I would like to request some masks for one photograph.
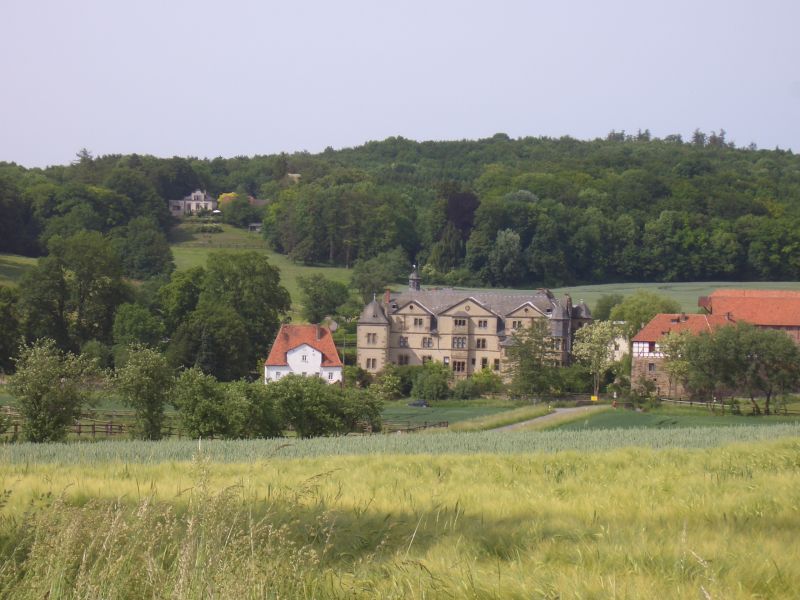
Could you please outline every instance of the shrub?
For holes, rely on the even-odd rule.
[[[416,399],[422,399],[434,401],[444,399],[448,397],[450,393],[448,383],[452,375],[446,365],[436,362],[428,362],[420,368],[414,382],[411,392],[411,396]]]

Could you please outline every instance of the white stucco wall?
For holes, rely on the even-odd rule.
[[[287,360],[288,366],[265,366],[264,383],[278,380],[282,377],[291,373],[298,375],[313,376],[320,377],[328,383],[337,383],[343,380],[342,367],[321,367],[322,354],[306,344],[304,344],[287,352]]]

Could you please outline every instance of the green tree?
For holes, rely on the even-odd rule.
[[[13,357],[18,348],[21,335],[21,325],[17,306],[18,294],[15,289],[5,286],[0,286],[0,372],[10,372],[14,367]]]
[[[609,321],[596,321],[581,328],[576,332],[572,352],[577,361],[585,366],[592,375],[593,381],[593,393],[596,397],[599,393],[600,381],[613,364],[612,345],[618,334],[618,329]]]
[[[450,371],[447,366],[441,363],[433,361],[428,361],[416,374],[411,391],[411,398],[420,399],[433,401],[445,399],[450,395],[449,382],[452,376]]]
[[[553,353],[549,327],[549,323],[542,319],[535,319],[530,326],[514,332],[511,339],[511,344],[507,350],[509,370],[512,377],[511,390],[514,394],[523,397],[536,397],[553,391],[558,385],[558,368],[553,365],[555,358]]]
[[[169,344],[167,354],[170,364],[174,367],[195,367],[223,381],[231,381],[248,375],[255,363],[253,359],[246,325],[243,319],[229,306],[222,304],[217,305],[207,304],[196,310],[179,326]]]
[[[407,280],[410,269],[407,257],[402,249],[398,247],[393,250],[381,253],[371,259],[357,261],[353,269],[351,286],[359,292],[364,303],[370,302],[374,294],[381,294],[388,284]]]
[[[23,417],[22,435],[25,440],[33,442],[61,441],[65,439],[67,426],[71,424],[80,416],[82,407],[89,401],[92,388],[98,381],[99,375],[92,361],[85,357],[62,352],[51,339],[42,339],[30,345],[23,346],[16,361],[16,372],[9,380],[9,391],[13,397],[15,405]]]
[[[282,435],[282,423],[273,396],[270,392],[270,386],[266,386],[260,382],[249,383],[243,380],[238,380],[224,385],[224,407],[227,424],[225,433],[226,437],[235,439],[268,438],[278,437]]]
[[[319,378],[289,375],[269,384],[270,391],[286,424],[292,428],[299,437],[306,438],[331,434],[343,431],[344,425],[339,415],[341,399],[341,392],[338,388],[329,385]]]
[[[111,233],[114,247],[121,259],[123,271],[126,276],[135,279],[144,279],[161,275],[169,275],[175,268],[172,252],[165,236],[155,219],[150,217],[138,217],[131,220],[127,225],[114,229]]]
[[[66,239],[56,237],[49,243],[50,255],[38,261],[37,267],[25,274],[20,285],[28,338],[51,337],[63,348],[78,348],[87,341],[96,339],[107,343],[111,341],[111,333],[115,310],[131,294],[122,281],[120,262],[109,241],[98,232],[84,231]]]
[[[146,308],[137,304],[126,303],[119,306],[114,317],[113,332],[114,345],[127,346],[134,343],[139,343],[154,348],[159,346],[164,336],[164,327],[162,322]]]
[[[264,255],[256,252],[244,252],[238,253],[218,252],[209,255],[205,277],[199,303],[200,307],[219,306],[230,307],[247,326],[240,341],[245,358],[246,373],[261,358],[265,357],[274,340],[282,318],[291,307],[289,292],[280,284],[280,273],[278,268],[270,264]]]
[[[658,342],[659,348],[664,357],[664,369],[668,373],[670,380],[670,387],[680,384],[687,386],[688,376],[691,368],[691,364],[687,357],[687,345],[691,343],[692,334],[687,330],[677,332],[673,331],[662,337]]]
[[[634,294],[627,296],[623,301],[612,308],[610,312],[610,320],[615,321],[623,321],[622,330],[626,338],[630,340],[658,313],[679,313],[682,309],[676,301],[645,290],[637,290]]]
[[[624,301],[624,296],[620,294],[603,294],[596,301],[592,314],[593,317],[596,321],[609,320],[612,309]]]
[[[208,375],[196,368],[191,368],[182,372],[175,382],[170,395],[171,403],[177,410],[184,432],[189,436],[195,438],[205,438],[225,435],[228,430],[228,424],[225,413],[225,400],[221,386],[212,375]]]
[[[128,358],[126,364],[115,372],[114,384],[124,403],[135,411],[136,426],[135,424],[136,435],[142,439],[155,440],[161,439],[165,408],[174,379],[172,372],[164,355],[143,345],[135,344],[128,348]]]
[[[345,284],[328,279],[320,274],[313,274],[307,277],[298,277],[298,282],[301,292],[302,314],[310,323],[319,323],[327,316],[333,316],[337,314],[338,308],[347,302],[349,295],[348,289]]]
[[[521,282],[526,274],[525,264],[523,260],[519,234],[511,229],[505,229],[498,232],[494,245],[489,252],[488,260],[490,280],[494,285],[505,286],[514,286]]]
[[[158,290],[158,302],[164,317],[167,332],[172,333],[184,319],[197,308],[205,276],[205,269],[201,267],[194,267],[184,271],[174,272],[169,282]]]

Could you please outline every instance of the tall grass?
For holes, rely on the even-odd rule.
[[[508,454],[568,451],[595,452],[627,447],[641,447],[658,449],[677,448],[708,448],[738,441],[755,441],[800,435],[800,423],[770,425],[752,425],[663,429],[639,428],[580,431],[484,432],[446,433],[430,436],[410,434],[397,434],[300,439],[284,439],[245,441],[202,441],[202,449],[212,460],[220,462],[238,462],[274,458],[302,458],[323,456],[443,454]],[[93,443],[47,444],[8,444],[0,446],[0,464],[54,463],[59,464],[89,464],[110,462],[156,464],[168,461],[189,461],[198,449],[198,442],[186,440],[166,440],[155,443],[143,441],[105,441]]]
[[[0,464],[0,486],[11,491],[0,521],[0,598],[709,598],[793,598],[800,587],[800,518],[800,441],[796,438],[697,450],[632,448],[602,452],[565,452],[556,454],[320,457],[297,460],[265,460],[223,464],[201,459],[193,463],[60,465]]]

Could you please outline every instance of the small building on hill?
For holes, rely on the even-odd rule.
[[[185,216],[195,214],[202,211],[212,212],[217,209],[217,200],[205,191],[198,189],[181,199],[173,200],[169,200],[169,208],[171,215],[177,218],[182,218]]]
[[[343,365],[329,329],[319,325],[300,325],[286,324],[281,326],[264,366],[264,384],[270,383],[290,374],[318,377],[329,383],[341,383],[343,379]]]

